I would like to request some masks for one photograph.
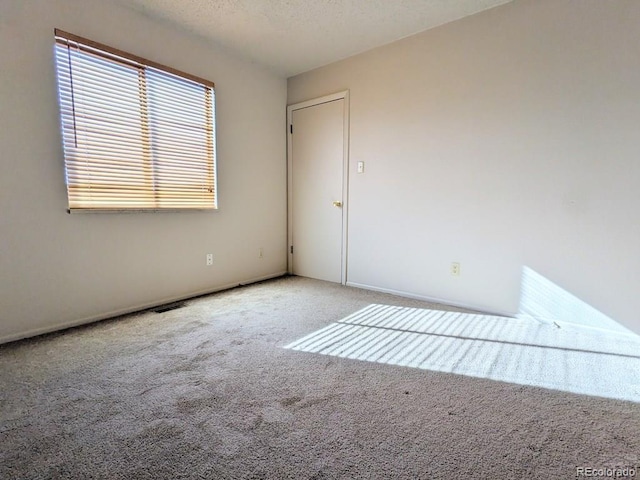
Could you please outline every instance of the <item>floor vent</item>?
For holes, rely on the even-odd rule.
[[[184,307],[187,304],[184,302],[173,302],[175,303],[171,303],[159,306],[151,310],[154,312],[157,313],[162,313]]]

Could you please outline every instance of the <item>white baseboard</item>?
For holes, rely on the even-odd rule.
[[[494,315],[508,317],[515,317],[515,312],[500,311],[493,309],[487,309],[486,307],[470,304],[434,297],[427,296],[413,293],[363,284],[352,282],[347,282],[346,285],[352,287],[400,296],[403,297],[408,298],[451,306],[472,310],[490,315]]]
[[[212,288],[172,297],[164,298],[159,300],[108,312],[52,326],[44,327],[6,336],[0,338],[0,344],[6,343],[61,330],[95,322],[148,309],[158,306],[170,303],[184,300],[225,290],[282,276],[287,274],[286,270],[276,273],[252,278],[219,286]]]

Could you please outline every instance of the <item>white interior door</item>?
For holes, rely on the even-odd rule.
[[[290,241],[293,248],[290,252],[291,269],[294,274],[343,284],[343,216],[344,212],[343,185],[345,160],[344,137],[344,97],[331,101],[291,110],[290,189]]]

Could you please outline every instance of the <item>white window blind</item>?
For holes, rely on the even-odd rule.
[[[56,66],[69,207],[69,211],[91,211],[217,209],[215,133],[215,96],[213,83],[56,29]]]

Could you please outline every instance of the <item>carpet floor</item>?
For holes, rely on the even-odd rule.
[[[0,346],[0,478],[5,479],[387,479],[576,479],[581,468],[637,468],[640,463],[640,403],[376,361],[365,361],[334,354],[290,348],[315,333],[374,304],[462,312],[458,309],[297,277],[286,277],[186,301],[185,307],[160,313],[148,311]],[[385,358],[399,358],[397,348]],[[493,360],[509,362],[509,356]]]

